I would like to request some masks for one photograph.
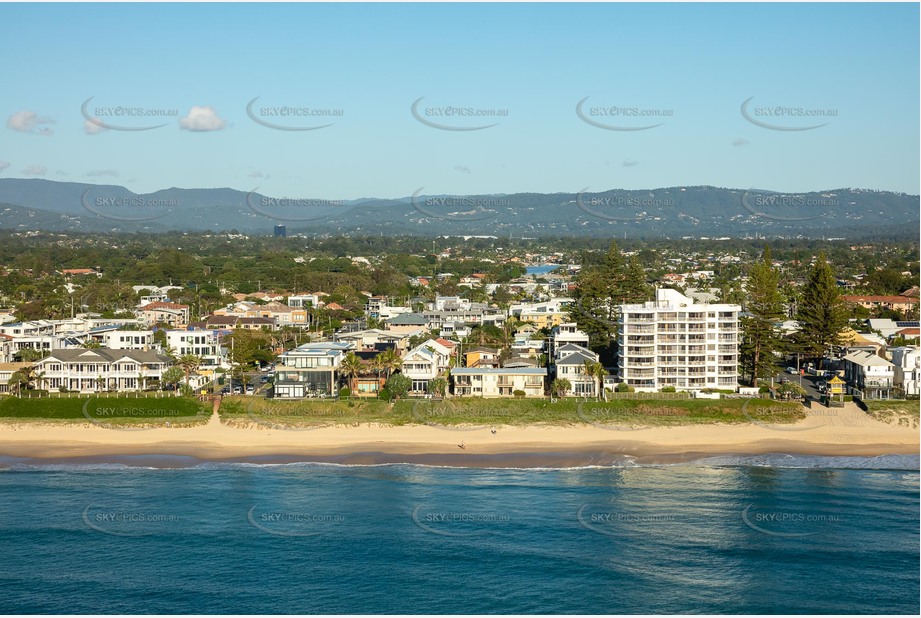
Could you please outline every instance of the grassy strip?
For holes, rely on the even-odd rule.
[[[805,409],[799,404],[754,399],[744,411],[745,400],[619,400],[612,402],[583,402],[568,400],[551,403],[545,400],[488,400],[473,398],[459,398],[436,402],[421,400],[398,401],[392,406],[378,400],[328,401],[281,401],[256,398],[226,398],[221,407],[221,416],[235,426],[251,423],[297,427],[313,427],[365,423],[378,423],[396,426],[418,424],[493,426],[498,425],[572,425],[583,424],[649,426],[673,426],[699,424],[760,422],[774,424],[792,423],[805,418]]]
[[[915,428],[919,428],[919,416],[921,416],[921,403],[914,401],[872,400],[866,400],[862,403],[866,404],[868,414],[877,420],[887,423],[900,425]]]
[[[211,403],[183,397],[155,398],[114,397],[100,398],[71,398],[67,399],[47,398],[36,399],[9,397],[0,398],[0,420],[47,420],[95,422],[105,425],[133,425],[152,424],[159,425],[168,422],[172,425],[192,425],[207,422],[211,412]]]

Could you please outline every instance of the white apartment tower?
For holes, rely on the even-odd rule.
[[[619,305],[619,367],[621,379],[638,391],[652,391],[671,386],[678,390],[721,389],[736,389],[738,381],[739,313],[742,307],[732,304],[698,304],[673,289],[656,289],[655,301],[638,304]]]

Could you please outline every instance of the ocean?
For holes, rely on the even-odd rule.
[[[791,613],[919,613],[919,463],[916,455],[867,458],[769,455],[754,457],[711,457],[688,463],[638,465],[627,458],[614,466],[549,469],[455,468],[399,464],[378,465],[207,463],[165,456],[157,462],[36,465],[24,460],[0,457],[0,613],[588,613]]]

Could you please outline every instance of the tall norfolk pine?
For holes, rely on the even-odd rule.
[[[770,248],[765,246],[761,260],[755,263],[750,272],[747,288],[747,299],[745,307],[748,314],[740,318],[743,331],[740,353],[741,369],[743,373],[750,373],[752,386],[756,385],[757,378],[767,377],[773,374],[774,353],[779,351],[782,341],[778,326],[784,316],[784,300],[779,285],[780,278],[779,273],[772,265],[772,258]]]
[[[848,321],[846,309],[838,290],[833,272],[827,261],[825,254],[821,251],[812,267],[798,307],[797,318],[801,327],[796,337],[797,344],[807,355],[819,361],[823,357],[830,346],[837,345],[840,341],[840,334]]]

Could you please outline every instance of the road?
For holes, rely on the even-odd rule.
[[[807,397],[818,400],[822,399],[822,394],[818,391],[817,384],[826,380],[826,378],[806,374],[801,376],[787,373],[783,371],[779,371],[774,377],[774,385],[777,386],[782,378],[797,384],[800,384],[806,392]]]

